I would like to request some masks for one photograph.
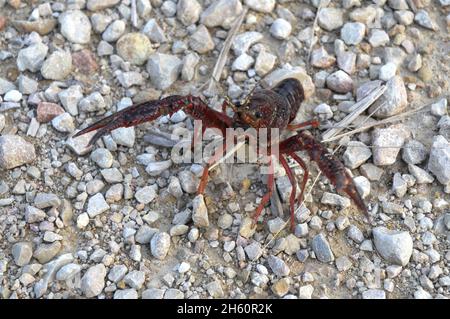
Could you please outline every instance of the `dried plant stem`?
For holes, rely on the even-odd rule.
[[[310,65],[310,58],[312,50],[313,47],[315,43],[314,38],[315,34],[315,30],[317,26],[318,17],[319,13],[322,8],[322,0],[320,0],[319,5],[317,9],[316,15],[314,20],[311,33],[310,44],[308,50],[306,65],[308,69]]]
[[[207,92],[214,92],[214,87],[216,83],[220,81],[220,77],[222,73],[224,67],[227,60],[228,54],[232,44],[237,32],[242,24],[243,21],[248,11],[248,8],[245,8],[239,17],[235,21],[232,27],[229,31],[221,51],[215,65],[211,78],[198,89],[199,91],[208,85]]]
[[[335,136],[340,132],[350,125],[356,118],[368,108],[384,93],[386,89],[385,85],[378,87],[374,89],[364,98],[358,102],[353,105],[354,110],[349,114],[342,120],[334,126],[322,134],[322,141],[327,142],[332,139],[336,139]]]
[[[131,0],[131,19],[132,25],[136,28],[138,27],[137,14],[136,0]]]

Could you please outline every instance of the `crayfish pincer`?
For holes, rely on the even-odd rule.
[[[144,122],[152,121],[161,116],[170,115],[182,109],[195,120],[202,120],[203,130],[207,128],[215,128],[220,130],[225,137],[227,128],[234,128],[238,127],[259,129],[264,128],[270,129],[274,128],[294,131],[307,126],[318,127],[319,123],[313,120],[297,124],[291,124],[295,117],[304,98],[304,91],[300,82],[292,77],[282,81],[271,89],[255,89],[240,103],[233,104],[229,99],[225,99],[221,112],[212,109],[199,97],[191,95],[183,96],[177,95],[133,105],[99,121],[78,132],[74,137],[93,131],[98,130],[90,141],[90,145],[94,144],[99,138],[117,128],[134,126]],[[355,203],[360,210],[367,214],[366,205],[357,191],[352,179],[342,163],[308,132],[303,130],[275,145],[270,145],[271,149],[278,147],[277,158],[285,170],[292,186],[292,190],[289,201],[290,207],[291,227],[294,228],[294,208],[297,185],[296,177],[289,166],[286,159],[289,156],[300,165],[304,172],[300,187],[300,193],[297,199],[300,205],[302,200],[309,173],[307,166],[296,152],[305,151],[312,161],[316,162],[322,172],[340,192],[345,192]],[[269,169],[267,186],[268,191],[263,197],[254,214],[254,221],[257,220],[263,209],[270,199],[274,186],[273,162],[269,160]],[[207,183],[209,166],[214,163],[210,159],[205,168],[198,189],[198,193],[203,193]],[[228,116],[225,110],[229,107],[235,112],[233,117]]]

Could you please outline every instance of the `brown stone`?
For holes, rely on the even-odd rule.
[[[65,112],[63,108],[57,104],[48,102],[41,102],[38,104],[37,111],[37,121],[41,123],[46,123],[50,121],[57,116]]]
[[[94,55],[90,50],[86,49],[79,51],[72,54],[72,60],[73,64],[78,71],[83,74],[88,75],[93,73],[94,72],[98,69],[98,65]]]
[[[6,17],[2,16],[0,16],[0,31],[1,31],[5,28],[7,21]]]
[[[53,18],[49,18],[51,19],[42,19],[34,21],[28,21],[20,20],[12,21],[12,25],[20,32],[25,33],[30,33],[34,31],[40,34],[41,35],[45,35],[49,33],[55,28],[57,24],[57,20]]]
[[[19,9],[22,3],[21,4],[21,0],[8,0],[8,4],[15,9]]]

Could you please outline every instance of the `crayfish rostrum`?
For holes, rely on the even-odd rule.
[[[117,128],[134,126],[144,122],[152,121],[163,115],[170,115],[182,109],[194,119],[203,121],[203,131],[207,128],[215,128],[220,130],[225,137],[227,128],[243,127],[260,128],[271,128],[286,129],[295,131],[303,127],[310,126],[315,127],[319,125],[318,121],[313,120],[298,124],[291,124],[295,117],[304,98],[304,91],[300,82],[292,77],[282,81],[271,89],[255,89],[245,98],[244,102],[233,104],[229,99],[225,99],[221,112],[212,109],[199,97],[191,95],[183,96],[177,95],[169,96],[160,100],[155,100],[133,105],[99,121],[78,132],[74,137],[96,130],[97,131],[90,141],[90,145],[94,144],[99,138]],[[292,186],[292,190],[289,201],[290,207],[291,225],[292,229],[294,225],[294,206],[297,186],[296,177],[287,163],[286,157],[289,156],[300,165],[304,172],[300,187],[298,202],[301,203],[309,173],[306,163],[295,153],[299,151],[305,151],[312,161],[316,162],[322,172],[340,192],[345,192],[355,203],[360,210],[367,214],[367,208],[356,188],[351,177],[341,162],[310,134],[305,130],[300,130],[294,135],[278,143],[278,159],[285,170]],[[257,220],[263,209],[270,199],[274,186],[274,177],[273,169],[269,171],[267,187],[268,191],[263,197],[254,214],[254,221]],[[203,172],[197,193],[203,193],[207,183],[209,166],[214,164],[209,160]],[[228,116],[226,112],[228,106],[235,112],[233,117]],[[273,164],[271,160],[268,165],[272,168]]]

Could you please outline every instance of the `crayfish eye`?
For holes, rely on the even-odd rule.
[[[255,117],[258,118],[262,118],[262,116],[261,112],[255,112]]]

